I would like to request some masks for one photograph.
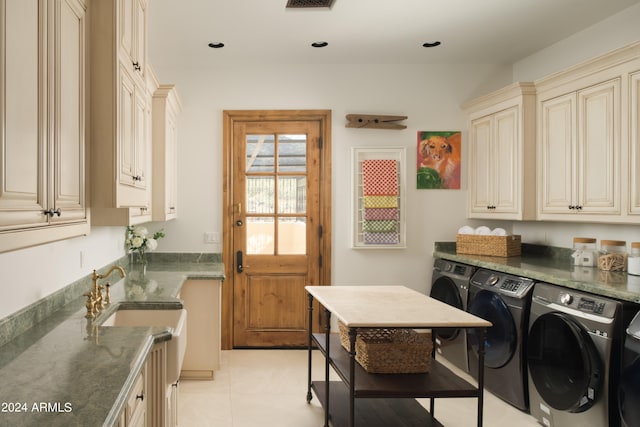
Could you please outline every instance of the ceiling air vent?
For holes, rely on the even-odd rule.
[[[286,8],[330,8],[335,0],[287,0]]]

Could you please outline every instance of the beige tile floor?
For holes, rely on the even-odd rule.
[[[307,379],[307,350],[232,350],[223,352],[221,370],[216,372],[214,381],[181,381],[178,408],[179,425],[183,427],[322,427],[324,418],[323,412],[315,395],[310,404],[306,403]],[[484,422],[485,427],[517,426],[522,427],[539,427],[534,418],[512,407],[489,393],[485,393]],[[437,399],[436,404],[436,417],[445,427],[476,427],[476,399]],[[324,379],[324,361],[319,352],[313,351],[313,379]],[[420,402],[428,408],[428,399]]]

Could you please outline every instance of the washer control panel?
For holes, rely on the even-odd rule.
[[[607,302],[598,299],[580,295],[575,296],[568,292],[560,292],[558,296],[557,302],[562,305],[576,309],[583,312],[601,315],[605,312]]]
[[[537,282],[533,294],[533,302],[547,306],[556,305],[553,309],[560,310],[563,306],[578,311],[603,318],[613,319],[621,309],[621,303],[617,301],[601,297],[571,289],[541,282]]]
[[[491,289],[500,293],[519,298],[524,297],[533,286],[534,282],[530,279],[496,272],[488,270],[480,269],[474,275],[471,280],[472,284],[485,288]]]
[[[462,279],[469,279],[472,275],[474,271],[474,267],[468,265],[455,263],[450,261],[437,258],[434,262],[434,270],[442,272],[451,277]]]

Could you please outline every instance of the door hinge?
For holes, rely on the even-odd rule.
[[[322,149],[323,147],[323,139],[324,138],[320,137],[318,139],[318,145],[319,149]]]
[[[320,225],[318,228],[318,237],[321,238],[322,238],[323,234],[323,227]]]
[[[319,257],[319,267],[322,267],[323,263],[323,258],[321,254]]]

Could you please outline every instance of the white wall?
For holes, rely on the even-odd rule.
[[[479,93],[487,83],[503,85],[509,83],[511,68],[484,65],[449,66],[385,65],[267,65],[238,67],[220,66],[210,69],[199,67],[184,68],[167,63],[168,58],[151,57],[160,80],[177,84],[184,107],[179,119],[179,219],[166,225],[167,239],[164,246],[176,251],[211,250],[201,241],[204,231],[222,231],[221,187],[222,149],[222,114],[224,109],[332,109],[333,214],[332,279],[333,284],[403,284],[423,291],[427,291],[434,240],[453,240],[456,230],[466,223],[466,186],[461,190],[416,190],[415,174],[417,134],[419,130],[460,130],[466,132],[466,119],[460,105]],[[357,146],[382,146],[405,147],[407,151],[407,249],[355,250],[350,248],[350,214],[352,193],[349,185],[351,177],[350,149]],[[401,131],[345,128],[347,113],[372,113],[406,115],[407,129]]]
[[[90,236],[71,239],[26,249],[0,254],[0,270],[2,277],[2,298],[0,298],[0,319],[5,317],[91,273],[93,269],[100,268],[125,254],[124,241],[124,227],[92,227]]]

